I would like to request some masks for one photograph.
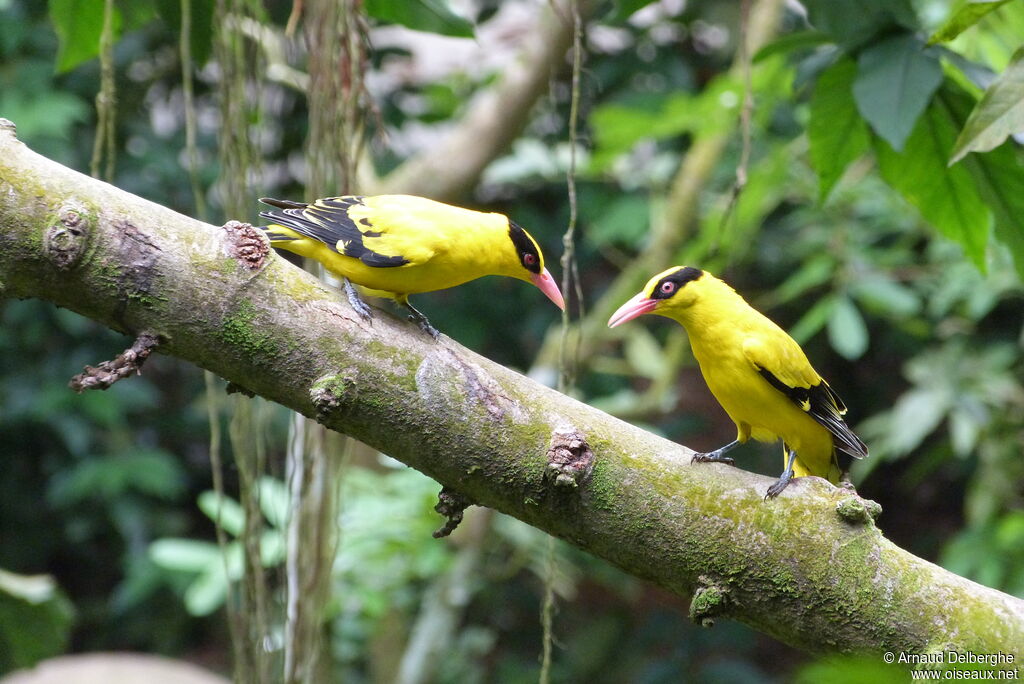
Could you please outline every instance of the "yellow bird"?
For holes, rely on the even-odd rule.
[[[701,269],[676,266],[654,276],[640,293],[620,307],[608,322],[611,328],[647,313],[668,317],[683,325],[689,337],[693,353],[712,393],[737,426],[737,440],[713,451],[694,455],[693,461],[734,462],[723,454],[752,437],[763,442],[783,441],[784,471],[779,480],[769,487],[765,499],[778,496],[794,476],[817,475],[838,484],[845,468],[840,468],[837,451],[859,459],[868,456],[867,447],[844,422],[845,404],[812,367],[798,344],[776,324],[753,308],[727,284]]]
[[[521,227],[500,213],[485,213],[459,208],[417,196],[384,195],[376,196],[348,196],[320,199],[310,204],[262,197],[260,201],[278,209],[259,213],[272,223],[261,227],[273,245],[321,262],[328,270],[344,279],[346,292],[354,309],[368,319],[372,314],[352,284],[359,285],[373,295],[391,298],[411,311],[411,319],[435,338],[439,335],[424,315],[408,304],[408,295],[448,288],[487,275],[504,275],[531,282],[560,308],[564,309],[564,300],[551,274],[544,266],[544,258],[536,241]]]

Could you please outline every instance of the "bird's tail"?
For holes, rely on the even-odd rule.
[[[287,227],[276,224],[271,224],[264,226],[253,226],[258,230],[262,231],[268,238],[273,245],[290,242],[298,240],[302,237]]]

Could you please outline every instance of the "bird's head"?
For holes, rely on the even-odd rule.
[[[537,243],[528,232],[516,223],[509,221],[508,235],[514,249],[515,263],[508,275],[531,282],[539,288],[555,305],[564,310],[564,300],[555,280],[550,273],[544,266],[543,256]]]
[[[612,315],[608,323],[609,327],[614,327],[647,313],[651,313],[676,319],[697,300],[700,294],[700,280],[710,278],[699,268],[675,266],[651,278],[641,292],[625,303]]]

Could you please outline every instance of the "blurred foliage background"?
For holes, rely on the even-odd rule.
[[[659,267],[624,277],[632,267],[686,262],[716,272],[794,335],[850,407],[849,420],[872,449],[852,474],[859,491],[885,507],[879,525],[896,544],[986,585],[1024,597],[1024,226],[1024,174],[1017,142],[967,117],[1001,73],[1021,70],[1024,1],[987,3],[984,17],[948,1],[837,3],[753,3],[620,0],[586,3],[577,168],[579,267],[587,309],[606,311],[615,282],[632,293]],[[0,673],[57,653],[129,649],[175,655],[230,673],[232,651],[223,607],[243,569],[239,539],[245,526],[235,465],[225,467],[227,499],[212,492],[207,394],[200,370],[163,356],[150,359],[142,376],[79,397],[66,384],[83,365],[116,355],[129,341],[69,312],[34,301],[0,301],[0,602]],[[560,542],[550,550],[542,534],[512,519],[474,507],[452,539],[434,540],[436,483],[358,444],[348,449],[342,473],[338,544],[325,616],[329,673],[346,681],[534,681],[541,647],[540,603],[548,582],[557,594],[552,675],[556,681],[818,681],[833,669],[732,622],[704,630],[687,622],[686,604]],[[549,5],[539,0],[367,1],[366,134],[373,174],[382,178],[456,128],[473,98],[494,88]],[[221,147],[222,69],[211,46],[232,24],[217,21],[215,0],[190,0],[198,192],[210,220],[256,218],[258,195],[304,196],[309,113],[301,77],[308,59],[302,36],[283,38],[292,3],[266,0],[245,39],[267,64],[267,79],[245,92],[258,103],[248,129],[260,158],[250,171],[250,215],[225,217]],[[85,172],[91,163],[101,69],[96,58],[105,0],[0,0],[0,110],[32,149]],[[179,32],[182,5],[172,0],[114,3],[115,185],[186,214],[200,213],[189,176]],[[709,394],[677,327],[657,321],[608,332],[594,313],[583,331],[575,392],[581,399],[701,451],[731,440],[733,426]],[[567,194],[569,71],[559,68],[514,141],[456,201],[475,208],[505,212],[532,231],[555,262],[570,212]],[[485,279],[415,301],[438,328],[473,349],[553,385],[557,312],[509,279]],[[283,409],[260,402],[268,471],[258,482],[264,526],[259,550],[273,597],[282,590],[289,492],[283,466],[289,417]],[[777,447],[749,445],[738,456],[742,467],[775,476],[780,468]],[[739,48],[743,25],[765,38],[753,55]],[[281,650],[280,612],[265,639],[270,652]],[[847,666],[879,682],[876,665],[857,661]],[[225,562],[213,533],[218,516],[227,539]],[[979,150],[948,167],[949,157],[966,148]]]

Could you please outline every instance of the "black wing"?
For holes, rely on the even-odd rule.
[[[389,256],[373,251],[364,244],[364,237],[378,237],[381,233],[373,231],[367,219],[361,220],[366,229],[362,231],[348,213],[350,207],[362,204],[363,198],[359,196],[346,196],[318,200],[311,204],[261,197],[260,202],[279,208],[278,210],[260,212],[260,216],[287,227],[304,236],[322,242],[331,249],[346,256],[360,259],[367,266],[379,268],[397,267],[407,264],[409,260],[401,256]]]
[[[865,458],[868,454],[868,449],[862,441],[849,427],[842,418],[847,409],[842,400],[824,380],[807,388],[789,386],[766,369],[758,367],[758,372],[775,388],[781,392],[833,435],[836,447],[840,450],[856,458]]]

